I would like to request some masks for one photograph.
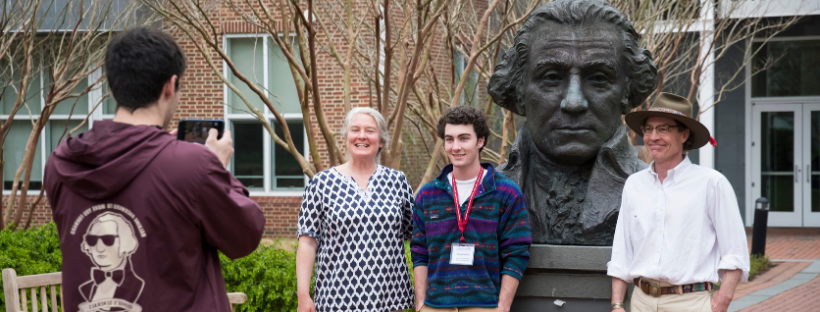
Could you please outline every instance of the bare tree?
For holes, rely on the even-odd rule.
[[[0,150],[12,126],[15,115],[23,111],[29,114],[32,130],[26,144],[21,163],[15,173],[7,206],[0,218],[0,228],[10,224],[13,231],[22,223],[25,229],[30,225],[35,207],[41,202],[45,191],[43,187],[33,202],[29,203],[28,193],[33,169],[36,152],[41,134],[58,105],[71,105],[69,116],[73,114],[75,107],[82,96],[101,86],[101,76],[84,88],[77,90],[81,83],[101,67],[105,49],[104,44],[112,35],[115,30],[127,27],[134,22],[135,6],[129,6],[118,12],[112,10],[115,0],[83,0],[62,2],[63,6],[52,0],[36,0],[24,1],[16,0],[7,2],[3,7],[2,32],[0,36],[0,62],[6,63],[2,76],[4,91],[0,98],[12,95],[9,90],[16,92],[16,98],[7,118],[0,127]],[[38,98],[42,91],[44,105],[27,105],[26,99]],[[40,77],[49,84],[33,90],[29,84]],[[90,116],[90,111],[81,125],[73,129],[68,129],[68,122],[62,136],[70,135],[84,124]],[[28,219],[21,223],[25,211]]]
[[[760,39],[767,41],[796,23],[803,16],[792,16],[773,18],[764,17],[768,2],[761,1],[753,6],[745,1],[726,1],[719,3],[708,0],[664,0],[650,1],[616,0],[611,3],[628,15],[637,31],[642,34],[642,44],[652,52],[659,74],[658,91],[671,88],[695,103],[701,76],[708,67],[714,66],[719,60],[724,58],[733,46],[738,46],[749,52],[738,66],[738,70],[731,72],[721,85],[716,86],[713,104],[699,109],[701,114],[723,100],[725,93],[736,89],[743,85],[745,79],[735,79],[745,75],[745,68],[760,51],[752,48],[752,39]],[[767,68],[759,66],[754,69],[753,75]],[[707,14],[708,10],[713,10],[715,14]]]
[[[745,69],[759,53],[760,49],[753,49],[753,39],[760,39],[766,42],[796,23],[802,16],[792,16],[772,18],[764,17],[769,2],[761,1],[754,4],[748,1],[674,0],[640,1],[628,0],[613,0],[612,4],[627,14],[638,32],[642,34],[642,45],[652,52],[659,75],[659,82],[655,92],[666,91],[685,96],[690,102],[699,104],[698,118],[726,98],[725,94],[743,86],[745,79]],[[714,87],[714,91],[708,102],[700,103],[699,95],[702,82],[711,83],[711,78],[703,81],[704,75],[709,75],[708,69],[724,58],[733,46],[747,52],[734,71],[722,74],[721,78]],[[754,65],[752,76],[769,67],[778,56],[763,63]],[[639,146],[639,158],[647,162],[651,161],[644,146]],[[637,145],[637,134],[630,130],[630,141]],[[644,110],[649,108],[649,100],[634,110]]]
[[[511,44],[518,27],[535,8],[542,3],[538,1],[499,0],[483,3],[476,1],[455,1],[442,24],[450,53],[449,62],[457,60],[456,53],[463,57],[464,63],[450,65],[451,75],[445,79],[437,77],[434,71],[426,72],[426,79],[414,86],[416,101],[407,104],[412,115],[406,116],[436,140],[428,166],[419,186],[431,180],[435,176],[440,160],[448,161],[443,151],[443,141],[436,136],[436,124],[441,112],[448,107],[459,105],[471,105],[483,109],[487,114],[491,128],[491,135],[481,156],[484,160],[500,164],[504,162],[506,152],[515,135],[515,125],[512,112],[499,109],[482,90],[493,73],[499,53]],[[482,100],[476,94],[484,95]],[[467,88],[468,84],[472,84],[472,88]],[[461,64],[464,68],[456,68]],[[469,89],[469,94],[463,94]]]
[[[322,170],[324,161],[333,167],[345,161],[342,152],[344,145],[339,145],[324,115],[326,108],[318,80],[320,63],[319,55],[328,55],[343,72],[343,105],[345,113],[351,108],[354,80],[367,83],[369,103],[387,118],[392,140],[381,156],[381,164],[398,169],[405,145],[402,138],[407,127],[404,120],[413,119],[412,123],[427,134],[434,131],[436,119],[444,108],[458,104],[471,72],[480,70],[483,76],[490,77],[499,48],[498,43],[512,27],[522,21],[527,12],[513,9],[520,1],[493,1],[477,8],[472,1],[455,1],[437,0],[425,1],[349,0],[315,1],[210,0],[161,1],[142,0],[145,4],[193,43],[212,71],[245,105],[244,109],[256,116],[277,144],[292,153],[309,177]],[[222,41],[218,28],[224,21],[224,11],[230,12],[275,43],[286,57],[298,95],[312,160],[308,161],[292,143],[291,132],[275,104],[275,95],[236,68]],[[452,56],[456,45],[466,61],[465,73],[455,82],[455,76],[445,77],[442,73],[451,73],[454,68]],[[258,97],[275,117],[283,135],[278,136],[262,111],[252,105],[250,99]],[[443,69],[432,66],[434,48],[448,51],[444,63],[450,65]],[[219,60],[223,61],[230,73],[250,89],[251,93],[241,94],[237,85],[222,72]],[[326,159],[319,151],[317,138],[323,138],[327,146]],[[283,38],[281,34],[293,34],[296,48],[292,50],[290,41]],[[442,143],[438,142],[435,154],[440,155]],[[320,133],[314,133],[313,115]],[[492,157],[496,161],[502,158],[496,153]],[[341,43],[331,38],[342,37]]]
[[[306,10],[299,2],[249,0],[239,1],[217,0],[160,1],[142,0],[143,3],[154,11],[192,42],[211,70],[246,106],[247,110],[257,118],[277,144],[283,147],[296,158],[304,173],[310,177],[324,169],[313,130],[310,111],[312,102],[321,134],[328,144],[328,153],[331,166],[338,164],[343,160],[340,152],[335,143],[334,133],[329,129],[323,110],[317,75],[316,34],[315,24],[307,20],[305,15],[313,16],[313,1],[308,1]],[[270,39],[278,46],[287,59],[298,95],[313,160],[312,164],[305,158],[294,144],[290,130],[283,116],[273,104],[275,100],[270,96],[266,86],[262,86],[237,69],[234,62],[225,49],[215,25],[222,24],[218,11],[226,9],[241,17],[259,32],[268,34]],[[259,97],[264,104],[274,115],[283,133],[282,138],[278,135],[264,116],[264,112],[253,106],[248,97]],[[221,70],[221,64],[217,63],[220,59],[241,82],[249,88],[253,94],[243,94],[238,88]],[[295,40],[298,45],[298,51],[292,51],[290,39],[280,37],[281,33],[287,34],[295,33]]]
[[[192,42],[211,70],[245,104],[244,108],[258,119],[276,143],[294,156],[308,177],[324,169],[325,163],[334,166],[344,162],[344,144],[340,144],[324,113],[329,105],[323,98],[319,77],[326,66],[336,66],[342,70],[343,105],[345,113],[353,107],[354,88],[366,83],[368,104],[380,111],[387,118],[392,140],[381,156],[381,164],[400,169],[405,137],[418,138],[431,155],[421,182],[426,183],[447,160],[441,140],[437,138],[435,125],[443,110],[453,105],[472,105],[486,111],[491,128],[491,135],[481,156],[483,160],[502,164],[516,135],[514,115],[494,105],[483,89],[493,72],[499,53],[511,45],[518,27],[535,8],[547,1],[533,0],[430,0],[424,1],[402,0],[191,0],[169,1],[142,0],[171,26]],[[617,0],[612,3],[629,16],[638,31],[643,34],[642,44],[652,51],[662,77],[658,90],[674,85],[685,85],[688,89],[680,92],[694,98],[702,71],[726,55],[727,47],[739,44],[750,45],[750,38],[762,37],[770,38],[796,21],[795,17],[776,20],[753,17],[745,19],[730,18],[736,6],[724,6],[705,26],[702,14],[704,8],[701,0],[665,0],[651,1]],[[290,129],[275,105],[277,96],[237,69],[222,40],[220,26],[231,17],[237,17],[274,42],[286,57],[299,98],[311,159],[306,159],[294,144]],[[278,136],[261,111],[250,103],[258,97],[275,117],[283,135]],[[252,91],[241,94],[238,87],[223,71],[218,61],[223,61],[231,74]],[[741,85],[736,79],[717,88],[716,103],[722,99],[722,94]],[[294,48],[282,34],[293,34]],[[320,139],[326,143],[326,152],[320,154]],[[708,27],[709,32],[694,31]]]

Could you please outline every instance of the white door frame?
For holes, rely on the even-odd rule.
[[[743,187],[746,191],[746,226],[752,226],[754,223],[754,209],[755,201],[759,196],[755,197],[752,185],[753,174],[752,170],[753,166],[752,161],[752,146],[754,127],[752,120],[752,107],[756,104],[800,103],[820,103],[820,96],[802,96],[780,97],[752,98],[752,62],[746,62],[746,81],[744,85],[745,89],[746,108],[744,110],[745,127],[744,127],[746,150],[744,186]],[[820,40],[820,36],[806,36],[794,37],[784,37],[770,38],[769,41],[789,41]],[[746,59],[752,58],[751,51],[746,51]],[[760,42],[765,41],[765,39],[752,39],[756,42]]]
[[[802,180],[802,176],[801,172],[803,155],[801,145],[803,143],[802,126],[803,119],[801,116],[803,112],[803,104],[792,101],[773,104],[773,103],[764,104],[760,103],[753,103],[752,111],[754,128],[753,133],[753,143],[750,150],[752,157],[752,165],[753,169],[751,193],[753,198],[758,198],[762,196],[761,158],[760,154],[762,146],[761,135],[762,133],[760,116],[762,112],[794,112],[794,135],[793,140],[794,154],[793,167],[790,168],[793,173],[792,181],[793,185],[793,200],[794,204],[792,212],[786,212],[770,211],[768,218],[768,225],[775,227],[803,227]]]
[[[807,103],[803,104],[802,121],[802,163],[800,163],[802,170],[802,175],[800,178],[802,183],[803,222],[803,226],[808,227],[820,227],[820,212],[812,212],[811,208],[811,171],[818,171],[820,168],[811,168],[811,124],[811,111],[820,111],[820,102],[815,103]]]
[[[746,107],[744,111],[745,117],[745,176],[744,180],[745,198],[745,226],[753,227],[754,217],[755,202],[761,192],[754,192],[753,181],[754,177],[753,169],[754,165],[752,159],[752,143],[754,140],[755,125],[753,123],[753,107],[757,105],[791,103],[820,103],[820,96],[784,97],[756,98],[751,98],[751,92],[750,79],[748,79],[746,85]],[[747,66],[747,77],[751,77],[751,68]],[[820,225],[807,225],[810,227],[817,227]],[[805,170],[805,163],[801,170]],[[754,184],[755,186],[759,186],[759,182]],[[815,171],[820,168],[811,168]],[[804,144],[803,140],[799,143]],[[732,185],[737,188],[739,186]]]
[[[745,97],[744,95],[745,103],[744,115],[745,125],[744,129],[745,137],[745,174],[744,178],[745,200],[745,222],[746,226],[752,226],[754,218],[754,207],[755,201],[758,197],[754,197],[752,184],[753,174],[752,154],[753,130],[752,107],[756,104],[800,103],[820,103],[820,96],[769,97],[761,98],[752,98],[752,91],[751,87],[752,77],[752,62],[747,62],[745,68],[745,75],[746,79],[744,85]],[[790,36],[786,37],[769,38],[768,41],[791,41],[820,40],[820,36]],[[747,59],[751,58],[751,51],[747,49],[745,57]],[[752,41],[759,42],[767,41],[768,39],[758,38]]]

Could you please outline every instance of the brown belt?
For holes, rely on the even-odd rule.
[[[711,291],[713,284],[710,282],[706,282],[689,284],[673,286],[661,287],[659,283],[640,279],[639,277],[634,280],[635,286],[639,288],[646,294],[657,298],[662,295],[671,294],[681,294],[700,291]]]

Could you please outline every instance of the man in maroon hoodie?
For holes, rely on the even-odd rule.
[[[247,190],[225,169],[233,152],[230,132],[226,130],[222,139],[217,140],[217,130],[211,129],[206,145],[178,141],[165,130],[177,108],[180,94],[178,82],[186,67],[183,52],[168,34],[153,28],[136,28],[118,35],[108,45],[105,61],[109,88],[118,105],[114,121],[97,121],[90,130],[61,144],[49,158],[45,172],[45,186],[59,232],[63,257],[63,298],[66,311],[197,311],[230,311],[217,250],[232,258],[245,257],[258,246],[266,219],[257,204],[249,198]]]

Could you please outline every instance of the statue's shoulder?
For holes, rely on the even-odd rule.
[[[626,166],[623,166],[627,175],[631,175],[635,173],[639,172],[648,168],[648,164],[636,157],[631,157],[627,162]]]
[[[526,167],[528,163],[527,159],[529,158],[527,144],[524,140],[529,140],[529,136],[525,129],[522,129],[512,146],[507,161],[497,168],[497,172],[502,174],[507,178],[511,180],[523,189],[523,182],[525,177]]]
[[[505,179],[511,181],[520,187],[523,178],[522,174],[523,170],[523,164],[519,161],[513,161],[513,155],[511,155],[509,160],[497,168],[497,174],[498,174]]]
[[[649,173],[648,166],[647,166],[642,169],[641,169],[629,174],[624,183],[625,187],[632,184],[639,183],[636,181],[643,179],[650,178],[651,174]]]

